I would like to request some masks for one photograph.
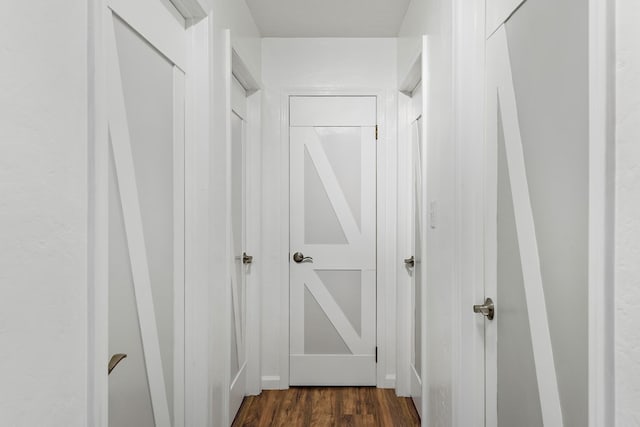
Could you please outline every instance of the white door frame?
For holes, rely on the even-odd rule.
[[[589,213],[588,283],[589,291],[588,339],[589,343],[588,384],[588,418],[590,427],[614,425],[614,294],[614,245],[615,169],[614,106],[615,50],[614,41],[615,17],[613,0],[589,0],[589,29],[588,33],[589,69]],[[461,284],[463,300],[466,305],[462,306],[462,335],[459,367],[476,366],[483,350],[467,340],[477,328],[477,321],[468,322],[464,311],[470,309],[464,295],[470,295]],[[475,95],[460,93],[460,99],[466,99],[467,107],[484,95],[484,91],[478,88],[485,85],[463,70],[461,61],[456,79],[456,86],[467,85],[466,90],[472,90]],[[454,415],[462,425],[481,425],[475,411],[471,412],[463,405],[473,397],[465,393]],[[483,25],[465,25],[465,14],[459,13],[456,17],[457,39],[463,41],[466,37],[478,42],[478,34],[465,33]],[[484,378],[466,378],[462,370],[453,387],[458,390],[457,397],[470,387],[477,388],[477,384]],[[476,296],[476,303],[482,302],[484,295],[483,282],[477,280],[473,292]],[[468,123],[456,122],[456,132],[462,136],[467,135]],[[475,393],[474,408],[484,405],[484,394]],[[483,11],[486,0],[477,0],[475,9]],[[475,59],[476,64],[483,63],[484,53]],[[474,230],[475,235],[482,232],[481,227]],[[481,12],[475,19],[480,19],[485,20]],[[459,164],[465,161],[459,157]],[[486,34],[482,34],[483,43]]]
[[[484,231],[483,226],[484,204],[483,196],[484,184],[481,178],[483,173],[485,113],[485,0],[456,0],[452,3],[454,24],[454,102],[456,113],[454,120],[454,136],[456,155],[456,240],[457,251],[456,270],[457,282],[454,288],[454,331],[460,335],[453,339],[454,366],[458,367],[453,374],[453,415],[454,425],[475,426],[484,425],[485,408],[484,367],[484,321],[471,310],[472,305],[484,300]]]
[[[280,314],[280,376],[277,380],[280,390],[289,388],[290,321],[289,317],[290,297],[290,287],[289,270],[290,265],[289,214],[290,210],[289,201],[290,188],[289,169],[289,97],[294,96],[376,96],[378,120],[379,138],[376,145],[377,159],[377,267],[376,272],[377,306],[376,335],[378,350],[378,357],[376,381],[378,387],[387,388],[395,388],[395,364],[391,365],[389,361],[395,358],[395,340],[388,339],[390,335],[395,336],[395,329],[390,331],[387,326],[390,320],[395,319],[395,200],[396,186],[395,182],[396,156],[396,149],[391,131],[387,125],[387,104],[396,98],[378,89],[354,88],[290,88],[282,91],[280,124],[281,128],[280,157],[282,164],[288,166],[281,170],[280,180],[282,224],[280,239],[280,251],[281,257],[280,272],[283,282],[280,291],[281,307],[286,307]]]
[[[589,343],[588,391],[589,427],[615,425],[614,374],[614,314],[614,252],[615,186],[615,118],[613,113],[615,104],[615,50],[614,37],[615,25],[614,0],[589,0],[589,45],[588,49],[589,63],[589,245],[588,253],[589,309],[588,339]]]
[[[108,380],[106,367],[108,360],[108,178],[109,153],[108,118],[109,93],[107,89],[109,36],[108,25],[113,25],[109,5],[117,5],[120,11],[126,11],[125,19],[133,24],[143,37],[154,34],[159,42],[154,44],[160,51],[172,58],[176,65],[189,75],[185,83],[185,156],[189,155],[202,137],[197,131],[193,116],[198,114],[196,106],[203,97],[209,97],[192,76],[202,75],[206,63],[193,60],[209,42],[207,28],[209,22],[197,0],[181,0],[181,5],[189,8],[188,16],[183,15],[189,26],[186,31],[186,45],[182,47],[174,44],[168,28],[174,28],[176,23],[170,24],[149,13],[153,4],[148,0],[132,3],[120,0],[90,0],[89,5],[89,68],[88,95],[89,113],[88,117],[89,161],[89,207],[88,228],[90,253],[87,262],[88,289],[87,366],[87,425],[108,427]],[[190,159],[185,158],[185,216],[187,224],[194,214],[193,193],[188,186],[195,180],[189,167]],[[206,411],[209,403],[205,394],[199,402],[193,401],[185,409],[187,414],[198,406]],[[189,387],[194,374],[185,367],[185,384]],[[188,230],[192,226],[188,223],[185,237],[187,247],[189,242]],[[185,287],[188,287],[189,273],[185,279]],[[185,339],[191,342],[189,336],[185,333]],[[187,257],[184,262],[189,265],[190,261]],[[193,248],[186,247],[188,253]],[[206,360],[207,354],[201,356]]]

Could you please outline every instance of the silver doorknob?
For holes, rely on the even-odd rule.
[[[253,260],[253,256],[250,256],[245,253],[247,252],[243,252],[242,260],[243,264],[252,264]]]
[[[410,258],[404,259],[404,263],[408,266],[410,267],[414,267],[415,263],[415,257],[412,255]]]
[[[486,319],[493,320],[495,312],[495,307],[493,301],[489,298],[488,297],[483,305],[474,305],[472,310],[476,313],[484,315],[484,316],[488,318]]]
[[[110,374],[115,368],[123,359],[127,357],[127,355],[125,354],[114,354],[111,358],[108,364],[108,374]]]
[[[293,260],[297,263],[301,263],[309,261],[309,262],[313,262],[313,258],[311,257],[306,257],[300,252],[295,252],[293,256]]]

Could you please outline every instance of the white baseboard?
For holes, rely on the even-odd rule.
[[[262,389],[265,390],[277,390],[282,389],[280,381],[281,381],[280,376],[262,376],[261,380],[262,384]]]
[[[284,389],[281,385],[281,380],[280,376],[261,376],[262,390],[275,390]],[[391,389],[395,389],[396,385],[396,376],[397,375],[393,374],[386,375],[383,383],[377,385],[378,388]]]
[[[390,389],[395,389],[396,387],[396,375],[394,374],[387,374],[384,379],[382,383],[377,385],[377,388]]]

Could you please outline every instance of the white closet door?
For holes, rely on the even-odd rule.
[[[588,144],[587,5],[546,0],[528,0],[506,14],[509,18],[487,40],[486,196],[485,291],[494,304],[494,320],[485,319],[486,352],[486,425],[490,427],[587,425],[588,333]],[[506,2],[490,0],[498,5]]]
[[[424,293],[424,260],[422,250],[423,239],[426,233],[422,202],[423,198],[423,176],[422,155],[424,148],[422,105],[420,100],[419,109],[414,108],[414,120],[411,125],[411,148],[412,168],[411,195],[412,199],[411,214],[412,232],[411,239],[413,263],[411,264],[411,321],[412,329],[411,340],[410,393],[418,413],[422,415],[422,353],[423,331],[422,325],[423,305],[422,297]],[[417,90],[422,91],[421,85]]]
[[[231,277],[231,357],[230,376],[231,380],[230,389],[230,419],[233,420],[239,408],[246,393],[246,367],[247,363],[246,344],[246,292],[247,274],[251,267],[251,262],[246,253],[246,174],[245,170],[246,160],[245,136],[246,92],[234,77],[232,83],[231,145],[231,217],[232,229],[231,250],[232,256]]]
[[[376,385],[376,363],[375,359],[376,335],[376,97],[292,97],[290,103],[290,245],[292,258],[290,262],[290,384],[295,385]]]
[[[181,60],[181,54],[173,58],[173,48],[182,46],[182,57],[186,48],[183,25],[159,2],[139,2],[136,7],[124,2],[109,2],[105,30],[105,42],[107,51],[108,101],[108,120],[110,148],[109,167],[108,231],[109,247],[109,353],[127,355],[109,375],[109,426],[184,426],[184,87],[185,75],[175,62]],[[163,29],[157,28],[157,22],[168,22]],[[156,28],[148,23],[155,20]]]

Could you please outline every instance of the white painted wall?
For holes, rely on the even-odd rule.
[[[262,106],[263,128],[263,239],[264,274],[262,294],[262,375],[264,388],[277,388],[289,386],[284,380],[283,364],[289,358],[286,343],[288,332],[282,329],[281,313],[289,308],[281,306],[281,297],[289,269],[282,266],[288,259],[288,242],[282,243],[281,234],[288,229],[288,224],[281,219],[288,213],[281,212],[281,200],[288,197],[288,187],[281,180],[281,170],[288,170],[288,161],[283,162],[281,151],[280,127],[281,121],[281,100],[284,89],[301,88],[317,89],[322,88],[361,88],[381,90],[388,94],[386,105],[387,129],[381,129],[390,144],[395,144],[396,91],[397,85],[396,62],[396,39],[320,38],[296,39],[264,38],[263,43],[262,78],[265,87]],[[385,332],[389,349],[385,376],[391,387],[395,376],[395,290],[386,295],[378,295],[385,301],[388,319]],[[390,189],[395,189],[395,175],[385,182]],[[392,199],[389,215],[395,215],[395,199]],[[389,272],[388,283],[395,283],[395,272]],[[387,161],[395,165],[395,156],[390,156]]]
[[[640,3],[634,0],[616,0],[616,7],[616,145],[616,213],[615,250],[616,254],[615,269],[616,282],[615,295],[616,317],[615,316],[616,425],[622,427],[640,425],[640,309],[640,244],[640,120],[640,26]]]
[[[424,421],[432,425],[444,426],[453,425],[453,392],[456,356],[454,352],[458,335],[454,333],[454,321],[457,321],[455,262],[456,222],[455,198],[456,194],[454,113],[453,2],[442,0],[412,0],[399,34],[397,63],[399,78],[403,80],[421,47],[421,35],[428,35],[427,73],[430,79],[425,85],[428,106],[425,115],[427,130],[427,203],[437,202],[436,228],[427,227],[426,279],[427,313],[426,337],[427,349],[427,365],[423,369],[423,379],[427,384],[427,394],[422,397],[427,400],[428,410]]]
[[[201,420],[206,418],[210,426],[225,426],[230,424],[229,415],[230,360],[231,328],[230,266],[233,254],[230,249],[230,185],[231,101],[230,97],[231,83],[231,49],[235,50],[256,80],[260,81],[261,65],[261,45],[260,34],[244,1],[234,0],[209,0],[211,15],[209,30],[209,91],[208,108],[202,111],[210,114],[199,124],[208,128],[208,146],[200,153],[207,158],[202,173],[209,179],[205,195],[208,215],[200,230],[207,230],[206,272],[206,288],[202,294],[206,307],[200,304],[202,317],[208,326],[207,337],[202,337],[208,343],[208,350],[207,407],[200,405],[191,425],[201,425]]]
[[[231,33],[232,46],[241,57],[255,78],[260,81],[261,67],[261,35],[255,23],[252,15],[245,1],[233,0],[207,0],[211,3],[213,10],[213,20],[214,30],[229,29]]]
[[[87,156],[88,138],[87,117],[87,2],[79,0],[36,1],[4,3],[0,20],[0,136],[0,424],[8,426],[31,426],[42,425],[87,426]]]

